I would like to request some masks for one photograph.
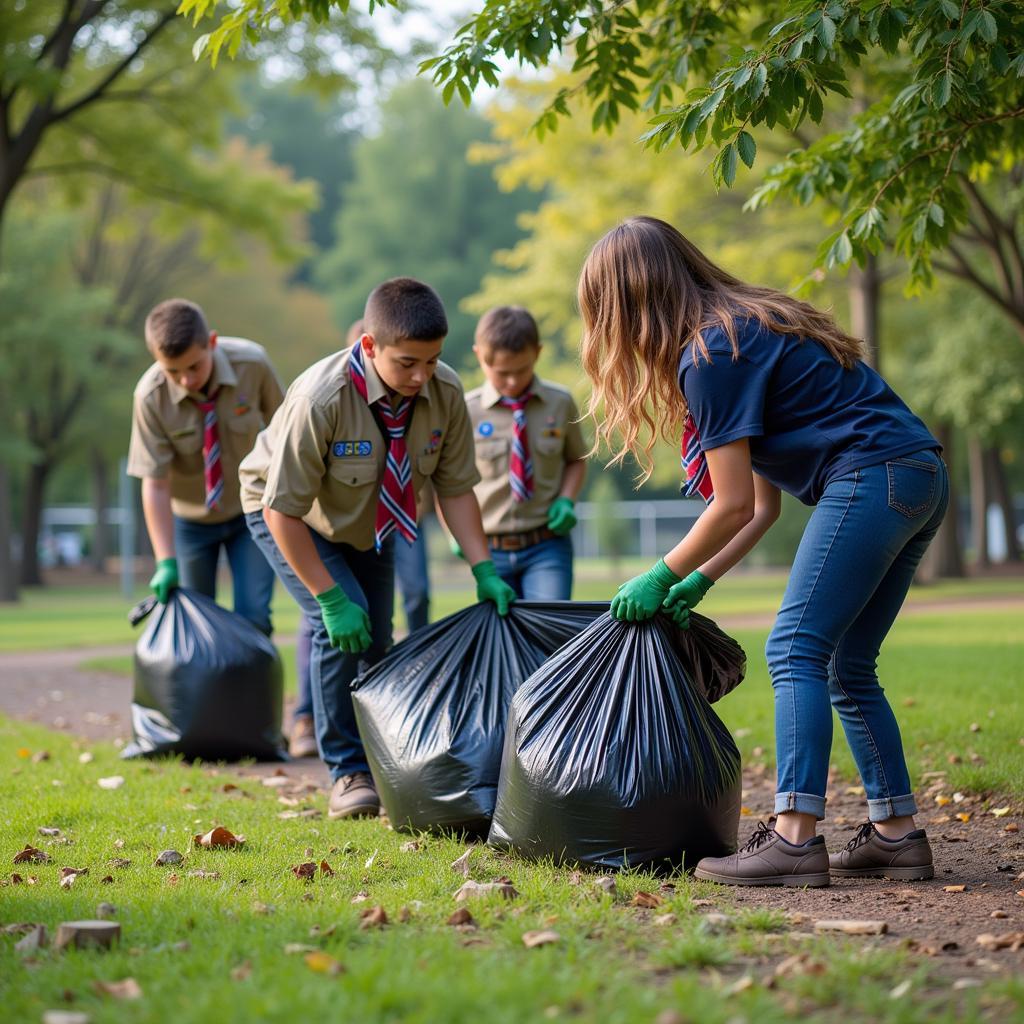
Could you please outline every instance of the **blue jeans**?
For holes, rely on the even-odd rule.
[[[313,627],[310,663],[310,682],[314,721],[320,755],[334,780],[351,773],[369,770],[354,714],[350,686],[361,670],[378,662],[391,646],[394,596],[394,563],[392,538],[388,539],[379,555],[374,549],[362,551],[345,544],[330,542],[313,530],[309,531],[318,553],[331,576],[349,598],[368,612],[371,624],[372,647],[360,654],[351,655],[331,646],[316,599],[296,575],[276,544],[260,512],[252,512],[245,517],[253,538],[288,591],[295,599]]]
[[[838,713],[866,791],[870,819],[874,822],[917,812],[897,721],[876,676],[879,649],[901,608],[919,562],[942,521],[948,502],[948,474],[940,456],[932,449],[857,470],[830,482],[810,517],[793,564],[781,607],[765,648],[774,690],[778,773],[775,812],[798,811],[824,818],[827,773],[832,739],[832,706]]]
[[[395,537],[395,575],[402,599],[409,634],[424,627],[429,623],[430,590],[425,533],[426,520],[420,522],[416,541],[410,545],[404,538]]]
[[[570,600],[573,580],[573,549],[570,536],[545,540],[518,551],[490,551],[498,575],[514,589],[518,597],[525,600],[540,601]]]
[[[270,607],[275,575],[263,554],[253,542],[246,525],[244,516],[240,515],[223,523],[215,524],[196,522],[174,516],[174,537],[181,585],[197,591],[212,599],[216,599],[216,576],[221,546],[225,549],[232,575],[234,611],[248,620],[269,637],[272,630]]]
[[[313,708],[310,679],[312,640],[315,624],[309,615],[303,613],[300,617],[296,641],[297,702],[293,712],[293,718],[313,716]]]

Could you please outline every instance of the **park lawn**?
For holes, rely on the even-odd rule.
[[[1024,677],[1024,647],[1018,610],[994,611],[983,609],[956,612],[939,608],[899,619],[884,646],[879,664],[880,677],[899,719],[913,779],[918,782],[925,771],[946,770],[952,786],[981,794],[994,793],[1024,799],[1024,699],[1019,681]],[[772,692],[763,653],[767,630],[740,630],[734,634],[749,656],[746,682],[715,707],[735,735],[744,760],[761,759],[774,765],[774,729]],[[856,769],[836,718],[832,759],[843,778],[855,779]],[[82,668],[131,674],[131,656],[114,656],[84,660]],[[295,693],[294,646],[281,645],[287,693]]]
[[[0,605],[0,653],[4,652],[130,645],[139,633],[128,624],[126,616],[132,601],[125,601],[114,581],[104,586],[25,588],[17,605]],[[787,577],[784,572],[736,574],[716,586],[705,600],[703,609],[711,616],[772,614],[777,610]],[[1021,578],[985,578],[951,581],[912,589],[909,602],[943,599],[968,601],[977,598],[1021,597]],[[639,560],[626,560],[614,566],[605,561],[587,561],[577,560],[574,596],[577,600],[609,600],[622,580],[649,567]],[[433,618],[441,618],[474,601],[468,568],[448,556],[432,563]],[[298,607],[280,585],[275,586],[273,616],[276,633],[284,636],[293,635],[298,623]],[[138,600],[149,591],[140,585],[133,600]],[[405,623],[400,609],[396,613],[396,629]],[[226,604],[230,599],[226,585],[219,596]]]
[[[0,888],[2,922],[42,922],[53,935],[59,922],[94,917],[99,901],[114,903],[124,939],[116,950],[16,953],[17,936],[0,935],[0,1003],[11,1020],[38,1021],[47,1008],[87,1012],[93,1024],[139,1022],[280,1021],[342,1019],[347,1021],[466,1024],[563,1020],[609,1023],[672,1020],[710,1024],[793,1021],[899,1024],[1012,1019],[1024,1011],[1024,981],[1004,978],[957,991],[936,961],[920,962],[891,940],[806,937],[773,910],[731,910],[730,893],[679,875],[655,912],[630,905],[636,891],[658,893],[663,880],[638,872],[619,875],[615,897],[598,892],[589,874],[522,861],[476,846],[469,864],[475,881],[510,875],[520,895],[509,903],[493,897],[470,905],[478,929],[463,932],[447,924],[460,878],[448,866],[466,847],[454,839],[422,837],[416,849],[402,848],[410,839],[375,821],[281,820],[277,791],[213,768],[165,762],[120,762],[110,744],[95,745],[91,763],[81,764],[77,742],[33,726],[0,719],[0,799],[4,826],[0,846],[5,882],[13,869],[38,881]],[[190,837],[221,824],[247,837],[241,850],[194,850]],[[766,980],[783,956],[810,951],[823,973]],[[124,1002],[97,993],[93,983],[136,979],[143,996]],[[335,875],[303,883],[290,872],[293,864],[327,860]],[[284,952],[292,942],[325,952],[340,973],[317,971],[302,954]],[[12,866],[13,856],[27,843],[50,852],[52,863]],[[360,913],[379,903],[392,922],[384,929],[360,930]],[[695,899],[708,899],[731,919],[725,926],[710,927]],[[559,935],[553,944],[526,949],[522,933],[548,929]],[[156,867],[153,860],[164,849],[177,849],[187,858],[179,867]],[[57,885],[63,866],[90,869],[67,891]],[[120,789],[102,790],[96,780],[117,774],[126,780]],[[38,834],[40,826],[61,828],[69,844]],[[51,758],[36,764],[29,755],[45,747]],[[217,878],[191,877],[195,870],[216,871]],[[230,777],[240,788],[224,791]]]

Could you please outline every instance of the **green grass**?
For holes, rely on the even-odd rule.
[[[96,745],[92,763],[80,764],[75,742],[35,727],[0,719],[0,861],[8,878],[13,856],[27,842],[49,851],[53,863],[15,868],[38,882],[0,888],[2,922],[41,921],[53,932],[59,922],[93,917],[100,900],[116,905],[124,941],[113,951],[15,953],[13,936],[0,936],[0,1003],[11,1020],[38,1021],[47,1008],[85,1011],[95,1023],[321,1020],[469,1024],[557,1020],[652,1023],[668,1009],[701,1024],[793,1021],[887,1024],[1010,1019],[1024,1011],[1024,985],[1018,980],[986,980],[984,987],[953,992],[954,974],[936,964],[919,965],[891,940],[801,939],[777,913],[741,912],[720,932],[709,929],[693,899],[714,897],[717,909],[731,914],[730,894],[680,876],[656,912],[640,911],[629,903],[636,890],[658,891],[659,880],[642,873],[622,874],[615,898],[597,892],[590,876],[515,860],[478,847],[471,862],[475,880],[510,875],[521,895],[512,902],[485,902],[471,906],[479,929],[464,933],[446,925],[460,879],[447,866],[464,848],[452,839],[426,838],[415,852],[400,849],[409,839],[374,822],[281,819],[275,792],[251,780],[241,783],[246,796],[224,792],[225,771],[170,762],[120,762],[110,745]],[[823,973],[764,984],[779,958],[807,948],[823,966]],[[220,823],[248,837],[239,851],[192,850],[189,837]],[[287,943],[308,944],[333,956],[345,970],[336,976],[314,972],[301,956],[283,953]],[[144,997],[121,1003],[94,991],[93,983],[136,978]],[[324,857],[337,874],[305,883],[293,877],[290,866]],[[384,930],[360,931],[359,912],[379,902],[394,922]],[[527,950],[520,936],[537,929],[554,929],[561,938],[556,944]],[[178,868],[154,867],[156,854],[169,847],[183,852],[187,862]],[[89,868],[67,892],[57,885],[62,865]],[[122,789],[102,791],[95,780],[116,773],[126,777]],[[60,827],[71,844],[39,836],[38,826]],[[907,998],[890,998],[892,988],[909,976],[914,986]],[[46,746],[52,759],[35,764],[26,754]],[[220,872],[217,880],[188,877],[198,868]],[[109,866],[115,856],[131,860],[127,868]],[[396,921],[402,906],[411,910],[407,924]],[[353,906],[352,897],[363,890],[371,899]]]
[[[24,589],[19,604],[0,606],[0,652],[74,648],[131,644],[138,633],[127,623],[126,614],[132,602],[124,600],[114,581],[105,586]],[[737,574],[714,588],[702,607],[710,616],[771,614],[777,609],[785,582],[785,573]],[[648,566],[638,560],[626,560],[615,567],[604,561],[588,562],[578,560],[574,596],[577,600],[608,600],[620,582]],[[434,588],[432,615],[438,619],[473,601],[470,576],[464,564],[448,558],[436,560],[432,568]],[[911,591],[910,602],[943,598],[967,600],[984,597],[1021,596],[1021,579],[981,579],[947,582]],[[299,616],[296,604],[279,585],[275,588],[273,611],[275,630],[282,635],[294,634]],[[145,587],[138,587],[135,600],[145,595]],[[229,589],[223,588],[220,599],[229,600]],[[396,626],[404,622],[400,610],[396,616]]]

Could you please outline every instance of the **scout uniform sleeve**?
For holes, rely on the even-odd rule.
[[[566,463],[577,461],[585,458],[589,450],[584,438],[579,420],[579,412],[574,400],[570,395],[568,399],[567,420],[565,430],[564,458]]]
[[[481,478],[476,466],[472,426],[461,388],[453,391],[450,402],[447,432],[441,451],[437,467],[432,476],[432,481],[436,494],[441,497],[454,497],[472,490]]]
[[[274,367],[268,360],[264,366],[264,371],[262,376],[260,394],[260,409],[264,423],[268,424],[276,411],[282,404],[284,393]]]
[[[320,492],[325,472],[325,459],[333,426],[323,407],[304,396],[294,396],[280,408],[270,429],[274,432],[273,447],[262,498],[262,505],[284,514],[298,518],[306,516]]]
[[[166,478],[169,474],[171,464],[174,458],[174,450],[166,433],[144,395],[138,394],[134,398],[131,436],[127,464],[127,475],[138,478]]]

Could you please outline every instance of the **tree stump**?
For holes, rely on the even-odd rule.
[[[120,938],[121,928],[118,922],[107,920],[84,920],[82,921],[64,922],[59,925],[54,943],[54,948],[60,950],[70,946],[77,948],[86,948],[90,947],[111,948]]]

